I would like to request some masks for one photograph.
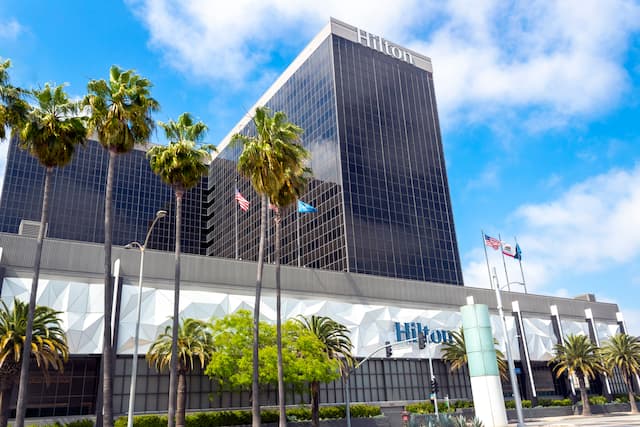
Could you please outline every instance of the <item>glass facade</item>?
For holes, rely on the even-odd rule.
[[[283,224],[283,264],[297,265],[298,239],[302,266],[459,285],[463,284],[436,107],[432,73],[331,33],[265,104],[270,108],[285,112],[291,121],[304,128],[303,143],[311,152],[314,179],[302,200],[318,208],[318,213],[296,214],[294,208],[285,213]],[[210,173],[211,190],[208,214],[207,255],[234,257],[237,243],[239,258],[257,260],[260,202],[248,182],[236,174],[235,163],[240,153],[240,146],[227,146],[213,162]],[[248,212],[240,212],[233,198],[237,179],[237,188],[252,203]],[[249,135],[253,133],[250,123],[240,132]],[[271,261],[272,245],[271,241],[267,250],[267,260]]]
[[[53,238],[102,243],[104,239],[104,206],[108,153],[98,142],[89,139],[85,147],[78,148],[71,163],[65,167],[55,170],[53,175],[47,236]],[[136,149],[129,153],[118,157],[115,169],[113,200],[113,245],[124,245],[135,240],[142,241],[157,210],[166,209],[170,214],[157,223],[149,243],[149,249],[174,250],[175,232],[175,199],[172,190],[151,171],[145,151]],[[21,220],[40,221],[45,170],[28,152],[20,149],[15,141],[10,141],[7,163],[0,205],[0,232],[18,233]],[[204,213],[203,200],[206,194],[206,177],[198,187],[191,189],[185,196],[183,204],[183,252],[203,255]]]

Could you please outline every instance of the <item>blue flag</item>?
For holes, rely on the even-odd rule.
[[[521,262],[522,258],[522,252],[518,244],[516,244],[516,252],[514,258],[520,260]]]
[[[306,203],[299,200],[298,199],[297,206],[297,211],[300,213],[313,213],[317,212],[317,209],[309,204]]]

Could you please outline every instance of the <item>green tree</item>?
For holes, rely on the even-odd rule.
[[[37,238],[27,320],[27,326],[19,385],[18,400],[16,412],[16,426],[23,426],[26,409],[29,369],[29,351],[32,341],[32,328],[34,317],[43,243],[48,222],[49,206],[49,199],[54,168],[61,168],[71,162],[76,146],[85,143],[86,129],[83,118],[78,116],[79,110],[78,103],[70,101],[64,90],[64,86],[60,85],[53,88],[47,83],[43,89],[30,91],[35,102],[26,117],[20,125],[19,139],[21,148],[27,150],[45,168],[45,176],[39,232]]]
[[[25,92],[23,89],[10,85],[10,78],[8,70],[12,65],[9,59],[0,62],[0,140],[7,137],[7,128],[14,130],[24,119],[29,109],[28,104],[24,101],[23,96]]]
[[[173,333],[172,326],[167,326],[164,332],[158,336],[151,346],[146,356],[150,366],[155,366],[158,371],[164,371],[168,366],[172,366],[175,359],[177,368],[177,400],[176,423],[180,426],[185,426],[185,419],[187,389],[186,376],[198,362],[200,367],[204,368],[210,359],[213,350],[211,333],[207,322],[191,318],[185,318],[179,326],[177,335]],[[177,337],[178,352],[174,353],[173,348]],[[172,357],[175,353],[178,357]]]
[[[468,363],[468,359],[466,349],[464,336],[462,328],[457,331],[449,331],[452,338],[452,341],[444,341],[441,346],[442,357],[445,362],[449,363],[451,372],[457,371]],[[494,343],[496,346],[496,356],[499,373],[501,378],[504,380],[508,380],[508,364],[502,351],[497,348],[498,342],[494,338]]]
[[[571,335],[566,336],[562,344],[556,344],[554,348],[554,356],[548,363],[553,365],[557,378],[566,372],[570,376],[575,375],[578,379],[580,389],[583,408],[582,415],[591,415],[591,410],[587,394],[585,378],[595,378],[596,374],[603,370],[600,353],[598,347],[593,344],[587,336],[583,335]]]
[[[16,299],[12,308],[7,307],[4,301],[0,301],[1,305],[0,310],[0,427],[7,427],[10,401],[13,388],[20,374],[27,329],[27,321],[29,309],[27,304]],[[33,337],[30,354],[47,379],[49,367],[59,371],[63,371],[63,363],[68,360],[69,351],[66,340],[66,336],[61,326],[60,312],[44,306],[36,306],[34,313],[31,331]]]
[[[601,353],[607,370],[612,374],[615,367],[617,368],[623,378],[627,391],[632,412],[637,414],[638,410],[633,391],[632,382],[632,376],[640,374],[640,339],[623,333],[618,333],[613,336],[605,343],[601,349]]]
[[[299,137],[302,129],[288,121],[286,115],[282,112],[271,113],[267,107],[258,107],[255,111],[253,121],[257,135],[253,137],[238,134],[234,135],[233,142],[242,144],[242,150],[238,162],[238,169],[241,174],[249,178],[255,190],[261,197],[260,231],[254,312],[253,331],[254,335],[253,354],[252,407],[252,426],[256,427],[260,426],[259,381],[259,320],[267,218],[267,200],[268,196],[283,187],[288,169],[295,173],[300,168],[299,159],[299,146],[294,143]]]
[[[247,310],[240,310],[220,318],[212,320],[211,328],[213,340],[214,356],[208,364],[205,373],[213,380],[217,381],[221,389],[228,390],[251,390],[253,375],[253,342],[252,313]],[[275,347],[275,327],[261,320],[260,327],[259,380],[260,384],[274,384],[277,380],[275,365],[270,363],[266,353],[275,354],[275,352],[267,352],[266,349]]]
[[[209,152],[215,149],[212,145],[198,145],[203,139],[208,128],[203,122],[195,122],[189,113],[184,113],[178,117],[178,121],[171,120],[166,123],[157,123],[164,129],[167,139],[171,142],[166,146],[154,146],[147,153],[152,171],[174,190],[176,203],[175,230],[175,259],[173,331],[178,329],[180,281],[180,271],[182,204],[185,192],[197,185],[208,172]],[[177,362],[173,362],[170,369],[170,377],[168,419],[174,419],[176,415],[176,396]],[[174,336],[172,350],[174,356],[172,360],[177,361],[177,336]],[[177,423],[179,427],[184,426],[184,413]]]
[[[317,316],[313,315],[309,317],[301,316],[296,320],[306,329],[310,331],[322,342],[324,351],[329,358],[338,361],[338,366],[344,375],[354,363],[354,358],[351,352],[353,347],[349,335],[349,331],[347,327],[340,323],[326,316]],[[310,379],[311,393],[312,427],[319,427],[319,391],[320,379]]]
[[[113,289],[111,268],[112,232],[113,225],[112,220],[113,182],[114,177],[115,163],[119,155],[130,152],[136,144],[146,144],[155,125],[150,114],[159,109],[159,103],[150,95],[151,81],[141,77],[132,70],[124,71],[116,66],[111,66],[108,80],[93,80],[88,83],[88,95],[83,99],[83,104],[91,109],[88,124],[89,131],[97,133],[99,142],[109,152],[109,158],[105,196],[104,252],[105,256],[104,265],[104,315],[112,312]],[[103,423],[105,427],[113,427],[112,383],[113,361],[111,330],[111,322],[104,321],[103,346]],[[169,426],[173,427],[173,421],[169,419]]]
[[[305,190],[311,174],[310,168],[305,167],[305,162],[310,156],[309,152],[301,145],[292,143],[291,151],[293,156],[298,157],[294,167],[286,170],[283,185],[278,189],[269,193],[270,203],[276,207],[274,220],[275,226],[275,255],[276,309],[276,345],[277,349],[278,397],[280,414],[285,414],[284,366],[283,368],[282,344],[281,296],[281,234],[282,210],[295,203]],[[286,417],[280,417],[278,424],[282,427],[286,426]]]

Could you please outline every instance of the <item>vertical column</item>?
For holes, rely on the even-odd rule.
[[[558,309],[556,305],[551,305],[550,308],[552,324],[553,329],[557,344],[562,345],[564,344],[564,335]],[[570,378],[568,374],[563,376],[565,379],[565,384],[569,383],[568,384],[571,392],[571,398],[574,403],[576,403],[578,399],[576,393],[574,383],[571,377]]]
[[[461,307],[463,329],[474,404],[476,415],[483,423],[487,427],[507,426],[507,420],[502,389],[499,374],[489,314],[488,306],[483,304],[469,304]]]
[[[617,311],[616,316],[617,323],[619,327],[619,332],[623,334],[628,334],[628,332],[624,318],[622,312],[618,312]],[[637,374],[633,376],[635,380],[635,381],[633,385],[635,387],[635,391],[636,393],[640,392],[640,378]]]
[[[601,347],[595,322],[593,316],[592,310],[589,308],[585,310],[585,319],[587,323],[589,331],[590,338],[595,345],[599,348]],[[612,400],[612,391],[609,376],[605,373],[600,374],[602,382],[604,386],[604,392],[605,396],[610,403]]]
[[[531,363],[525,331],[521,313],[518,301],[512,301],[512,312],[515,322],[521,359],[524,370],[525,378],[524,384],[525,394],[531,401],[533,407],[537,406],[537,394]]]

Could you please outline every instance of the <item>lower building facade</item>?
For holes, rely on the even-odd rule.
[[[504,350],[505,340],[499,326],[494,292],[490,290],[367,275],[284,266],[282,270],[283,318],[314,315],[328,316],[348,327],[357,359],[371,358],[353,373],[349,384],[352,401],[385,404],[426,400],[429,396],[428,351],[434,359],[434,374],[439,381],[439,396],[453,399],[472,399],[470,381],[466,368],[453,373],[440,358],[440,346],[461,324],[460,308],[472,297],[476,303],[488,304],[491,312],[494,335]],[[37,303],[60,311],[72,355],[63,374],[52,373],[48,385],[34,366],[30,380],[28,416],[63,416],[95,413],[99,386],[103,320],[103,246],[97,244],[48,239],[44,244]],[[556,378],[548,364],[555,344],[566,334],[584,334],[601,343],[624,327],[617,305],[585,299],[573,299],[505,292],[503,298],[507,313],[507,328],[524,398],[570,395],[572,386],[565,378]],[[182,259],[182,270],[180,306],[181,316],[209,320],[243,309],[253,309],[256,264],[251,262],[185,254]],[[117,355],[114,373],[114,413],[124,415],[128,409],[136,315],[139,252],[113,247],[115,281],[117,289],[113,315],[115,348]],[[145,354],[150,345],[169,323],[173,305],[173,254],[149,250],[146,254],[142,300],[139,354]],[[14,298],[27,301],[30,289],[35,239],[19,235],[0,233],[0,296],[9,306]],[[189,375],[187,383],[187,409],[194,410],[250,407],[249,392],[218,390],[215,382],[197,370]],[[169,384],[168,374],[158,372],[139,357],[135,412],[161,412],[166,410]],[[262,312],[265,321],[275,322],[274,266],[265,264]],[[322,386],[320,399],[323,404],[344,403],[344,382],[338,380]],[[625,392],[622,382],[616,376],[594,380],[590,385],[592,393],[612,394]],[[309,392],[290,389],[287,394],[287,404],[309,403]],[[416,337],[419,330],[426,332],[431,343],[421,351],[415,343],[399,343]],[[264,387],[260,400],[263,405],[277,405],[275,387]],[[393,345],[393,356],[386,359],[384,348],[387,341]],[[503,383],[503,390],[508,397],[511,393],[509,383]]]

